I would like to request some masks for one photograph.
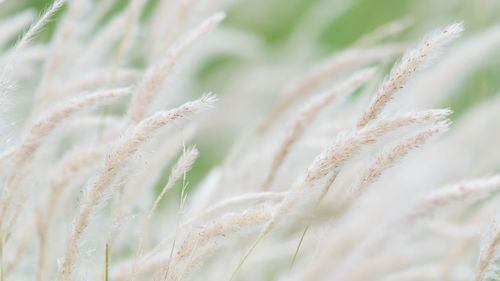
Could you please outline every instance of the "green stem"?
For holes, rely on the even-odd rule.
[[[309,226],[306,226],[303,232],[299,241],[299,243],[292,259],[291,264],[291,268],[293,268],[293,266],[296,260],[296,258],[298,254],[300,248],[303,242],[305,236],[307,232]]]
[[[4,277],[3,264],[3,237],[0,237],[0,281],[4,281]]]
[[[233,272],[229,280],[230,281],[234,280],[239,270],[250,255],[264,236],[262,235],[259,236],[259,237],[248,251],[240,262],[236,268]]]
[[[109,281],[109,246],[110,245],[106,244],[105,255],[105,281]]]

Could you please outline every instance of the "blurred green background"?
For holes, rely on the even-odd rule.
[[[313,9],[325,7],[325,17],[317,17],[318,30],[308,38],[307,46],[314,52],[317,59],[352,45],[363,35],[386,23],[398,19],[407,18],[413,22],[408,31],[387,40],[396,41],[413,41],[429,30],[458,21],[465,21],[466,34],[472,34],[498,22],[500,13],[500,1],[495,0],[344,0],[239,0],[231,2],[227,10],[228,16],[222,24],[246,31],[260,39],[265,47],[263,51],[270,54],[277,53],[295,43],[292,37]],[[472,71],[447,103],[455,112],[454,119],[470,106],[496,93],[500,88],[500,56],[490,56],[489,60]],[[229,54],[218,53],[200,63],[196,76],[197,87],[201,90],[223,88],[224,80],[210,79],[229,67],[245,67],[245,62],[242,58]],[[195,142],[200,150],[201,156],[191,174],[191,185],[195,185],[213,165],[222,161],[232,141],[230,137],[214,137]],[[0,19],[26,9],[34,9],[39,12],[46,8],[52,1],[46,0],[4,0],[0,5]],[[36,40],[47,41],[57,21],[57,15]],[[116,0],[114,6],[107,15],[107,18],[123,9],[128,4],[127,0]],[[160,0],[148,0],[142,19],[146,21],[148,16]]]
[[[301,23],[301,19],[311,10],[326,3],[325,8],[343,10],[331,20],[320,19],[325,23],[309,44],[315,48],[319,56],[324,56],[351,45],[363,35],[388,22],[404,18],[410,19],[413,24],[407,31],[390,40],[413,40],[433,28],[458,21],[465,21],[466,33],[473,33],[492,25],[500,20],[500,1],[495,0],[351,0],[237,0],[228,5],[227,17],[223,24],[246,31],[260,38],[265,42],[269,52],[276,52],[290,43],[289,38]],[[499,89],[500,60],[496,55],[490,61],[474,71],[450,102],[455,111],[459,113],[472,103],[483,99]],[[209,77],[228,64],[236,64],[240,58],[229,55],[217,54],[210,59],[200,63],[197,79],[201,89],[212,88],[219,89],[221,85],[211,85]],[[0,19],[26,9],[34,9],[39,13],[49,6],[52,0],[2,0],[0,6]],[[57,14],[36,40],[47,41],[51,35],[58,18]],[[107,17],[112,16],[126,7],[128,0],[116,0]],[[148,0],[142,17],[145,21],[160,0]],[[63,13],[63,8],[58,14]]]

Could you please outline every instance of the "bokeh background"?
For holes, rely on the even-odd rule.
[[[222,26],[242,34],[248,44],[237,51],[217,50],[197,62],[196,69],[188,73],[192,93],[213,91],[223,100],[230,100],[235,90],[235,85],[244,74],[258,72],[269,77],[262,85],[251,85],[239,90],[252,96],[242,101],[231,111],[220,117],[216,125],[204,129],[195,141],[200,151],[200,157],[190,175],[191,185],[196,185],[210,168],[222,161],[238,135],[248,124],[250,128],[255,121],[253,117],[261,115],[271,106],[281,88],[303,72],[311,64],[347,47],[365,44],[360,38],[387,23],[398,20],[408,26],[405,30],[375,43],[398,42],[413,43],[429,30],[458,21],[464,21],[466,29],[465,36],[480,32],[500,22],[500,1],[495,0],[289,0],[235,0],[225,4],[227,17]],[[452,118],[456,118],[470,106],[498,93],[500,89],[500,45],[495,51],[485,55],[480,64],[471,67],[441,106],[452,108],[455,112]],[[40,13],[53,1],[47,0],[0,0],[0,19],[28,9]],[[128,0],[116,0],[108,11],[102,15],[102,23],[126,7]],[[58,21],[57,14],[36,39],[43,42],[49,39]],[[141,18],[145,24],[160,0],[149,0]],[[382,69],[389,69],[395,60],[388,60],[381,65]],[[141,60],[131,61],[131,65],[141,66]]]

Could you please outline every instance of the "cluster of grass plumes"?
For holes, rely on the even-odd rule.
[[[3,44],[33,17],[25,12],[0,22],[0,28],[8,33],[0,38],[0,89],[1,135],[5,140],[0,143],[0,280],[131,280],[495,280],[500,259],[500,237],[497,194],[500,187],[500,125],[499,97],[472,106],[452,124],[452,108],[436,106],[428,96],[450,87],[449,76],[464,74],[457,62],[476,64],[479,54],[460,54],[499,41],[494,27],[474,36],[462,36],[465,24],[458,22],[432,31],[419,42],[379,43],[405,30],[413,23],[407,19],[389,23],[360,38],[353,46],[300,71],[297,79],[285,85],[266,114],[257,114],[238,131],[244,131],[221,164],[213,167],[199,185],[189,185],[190,174],[201,154],[193,140],[197,130],[210,131],[221,119],[231,119],[232,108],[247,106],[245,98],[257,85],[272,85],[274,68],[267,63],[239,75],[233,87],[237,99],[206,93],[188,93],[189,75],[177,73],[198,65],[200,58],[219,48],[240,47],[253,40],[223,25],[225,1],[159,1],[146,21],[140,17],[148,0],[131,0],[124,10],[104,17],[113,1],[57,0],[12,44]],[[31,41],[60,8],[65,9],[48,44]],[[416,93],[425,83],[432,83],[432,93]],[[383,65],[396,58],[393,68],[384,75]],[[441,61],[439,56],[450,49],[451,57]],[[23,105],[21,95],[31,102]]]

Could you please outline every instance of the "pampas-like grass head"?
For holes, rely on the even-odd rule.
[[[477,280],[496,280],[500,255],[499,198],[500,168],[500,98],[494,97],[482,104],[470,104],[465,112],[454,114],[452,103],[442,103],[422,108],[432,98],[417,90],[432,88],[434,93],[449,95],[450,75],[463,75],[467,68],[455,68],[456,62],[478,64],[479,52],[460,55],[462,50],[473,50],[498,41],[495,26],[475,36],[463,32],[467,23],[457,22],[416,37],[407,30],[426,25],[407,17],[380,25],[349,46],[321,59],[312,59],[293,46],[318,34],[318,25],[330,14],[326,0],[315,6],[301,22],[300,33],[283,42],[287,51],[277,52],[248,32],[232,27],[232,10],[238,1],[129,1],[122,11],[112,9],[114,1],[56,0],[36,20],[31,12],[18,13],[0,21],[0,110],[1,136],[13,136],[11,142],[0,142],[0,281],[15,280],[115,280]],[[204,94],[194,70],[218,52],[229,52],[249,63],[222,75],[221,95]],[[35,40],[44,27],[56,15],[56,27],[47,44]],[[258,106],[272,100],[259,92],[276,92],[276,100],[267,111]],[[26,28],[14,44],[8,39]],[[235,124],[233,130],[223,131],[223,124]],[[228,148],[227,135],[233,135],[234,145]],[[402,32],[409,41],[393,39]],[[213,154],[222,160],[217,163],[206,155]],[[337,3],[340,13],[350,7]],[[296,79],[282,79],[294,71]],[[408,103],[422,95],[422,103]],[[396,62],[386,74],[384,66]],[[441,60],[450,51],[452,59]]]

